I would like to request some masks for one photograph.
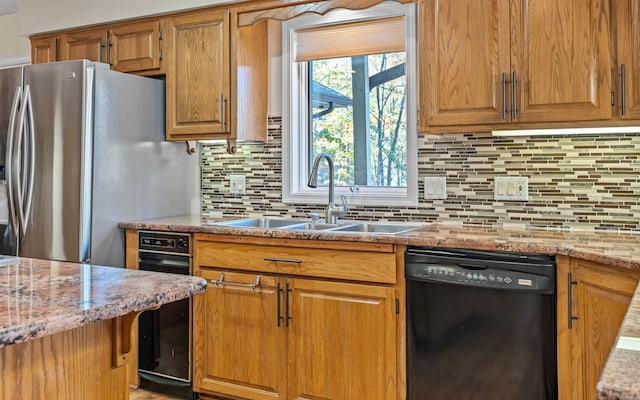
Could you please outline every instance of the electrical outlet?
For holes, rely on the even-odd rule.
[[[424,177],[424,199],[447,199],[446,182],[446,177]]]
[[[494,179],[494,200],[511,201],[528,201],[528,177],[516,176],[496,176]]]
[[[230,175],[230,193],[233,194],[245,194],[246,192],[246,176],[244,175]]]

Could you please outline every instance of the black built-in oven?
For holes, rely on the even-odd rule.
[[[191,349],[192,323],[190,298],[163,305],[159,309],[143,312],[139,318],[139,359],[138,370],[141,388],[187,399],[193,398],[191,375]],[[186,275],[191,275],[190,235],[186,234],[145,231],[140,231],[138,244],[140,270]]]

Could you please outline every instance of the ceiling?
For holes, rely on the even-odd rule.
[[[17,12],[17,0],[0,0],[0,16],[3,15],[13,14]]]

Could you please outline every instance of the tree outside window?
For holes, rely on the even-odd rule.
[[[310,161],[323,151],[332,155],[335,163],[335,183],[340,186],[406,187],[407,175],[406,75],[404,52],[308,61],[309,77],[309,108]],[[318,183],[326,185],[328,181],[328,171],[321,171]]]

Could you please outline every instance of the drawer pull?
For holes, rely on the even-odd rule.
[[[298,259],[290,259],[272,258],[264,258],[264,261],[282,262],[285,263],[298,263],[298,264],[302,263],[302,260]]]
[[[253,283],[248,284],[244,283],[234,282],[228,281],[224,281],[224,272],[220,272],[220,279],[218,280],[211,280],[211,283],[216,285],[217,286],[230,286],[250,288],[251,290],[255,290],[260,284],[260,279],[261,279],[260,275],[256,276],[256,281]]]

